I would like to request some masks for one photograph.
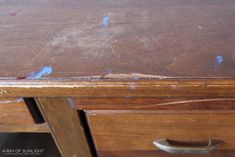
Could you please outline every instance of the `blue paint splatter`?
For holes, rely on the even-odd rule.
[[[139,77],[135,76],[134,75],[133,80],[139,80]]]
[[[104,16],[102,22],[104,27],[108,27],[110,23],[110,17],[108,16]]]
[[[45,76],[46,76],[50,75],[53,71],[52,66],[48,65],[50,66],[46,66],[43,68],[37,73],[34,72],[34,71],[29,74],[30,79],[32,77],[34,79],[39,79]]]
[[[75,107],[75,103],[76,103],[74,98],[68,98],[68,100],[69,104],[68,102],[69,107],[74,108]]]
[[[224,59],[224,57],[222,56],[217,56],[216,59],[216,64],[218,64],[218,65],[223,63]]]

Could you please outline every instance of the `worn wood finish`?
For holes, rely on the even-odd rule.
[[[89,0],[41,0],[33,1],[19,0],[15,1],[1,0],[0,5],[0,56],[1,60],[0,75],[3,77],[23,78],[28,76],[32,71],[37,72],[44,67],[51,65],[54,70],[49,77],[76,77],[112,74],[128,74],[135,73],[152,75],[157,76],[172,77],[203,78],[207,77],[214,78],[222,77],[231,78],[235,77],[235,57],[234,50],[235,34],[234,30],[235,24],[234,16],[235,12],[235,4],[234,0],[208,0],[204,1],[192,0],[124,0],[120,1],[112,0],[101,0],[97,1]]]
[[[9,124],[33,124],[35,123],[27,107],[22,98],[0,98],[0,125]]]
[[[34,1],[22,0],[0,0],[0,97],[38,97],[38,103],[50,127],[52,133],[63,156],[68,157],[92,157],[77,114],[76,109],[113,109],[114,111],[88,111],[88,116],[98,150],[111,152],[121,151],[128,152],[156,150],[149,144],[151,138],[166,137],[182,140],[203,140],[211,136],[221,138],[227,143],[222,147],[227,150],[235,149],[233,132],[235,116],[233,101],[235,94],[235,31],[235,0],[118,0],[38,0]],[[67,97],[83,98],[75,106],[71,107]],[[174,105],[160,107],[155,104],[172,103]],[[115,104],[107,105],[102,98],[109,103],[113,100],[121,106]],[[115,111],[116,109],[131,109],[136,111]],[[132,100],[135,98],[149,98],[144,100]],[[95,101],[103,105],[94,106]],[[129,98],[127,104],[123,98]],[[85,98],[93,98],[93,100],[85,100]],[[175,101],[189,101],[181,103]],[[215,105],[210,106],[209,101]],[[115,156],[120,156],[119,152]]]
[[[147,79],[141,80],[136,80],[117,81],[107,80],[82,81],[77,80],[71,81],[64,79],[56,81],[50,81],[46,80],[42,81],[6,81],[0,80],[0,96],[3,97],[12,96],[37,97],[168,97],[188,97],[219,98],[219,97],[223,98],[234,97],[235,93],[235,81],[231,79],[218,79],[212,80],[208,79],[192,80],[183,79],[175,80],[151,80]]]
[[[235,98],[220,98],[204,99],[200,98],[196,99],[174,98],[80,98],[76,99],[76,108],[80,110],[151,110],[168,111],[166,110],[172,111],[172,110],[176,111],[180,110],[181,111],[195,110],[196,111],[208,111],[213,110],[222,111],[224,110],[231,111],[235,110]]]
[[[235,138],[234,134],[235,130],[235,112],[221,111],[194,112],[190,110],[186,112],[165,111],[116,111],[118,110],[111,111],[109,110],[105,111],[99,110],[95,111],[87,111],[87,115],[96,145],[98,151],[130,151],[143,150],[148,151],[159,150],[151,143],[157,139],[168,139],[178,141],[208,141],[208,139],[216,139],[224,141],[224,144],[219,148],[222,150],[229,150],[235,149]]]
[[[63,157],[91,157],[91,153],[89,149],[87,140],[84,132],[83,127],[80,122],[77,113],[77,111],[72,108],[72,106],[71,102],[69,102],[67,98],[38,98],[37,101],[42,113],[43,113],[44,117],[49,125],[51,130],[51,132],[58,146]]]
[[[137,151],[100,151],[100,157],[190,157],[188,156],[193,157],[234,157],[235,151],[233,150],[229,150],[217,151],[208,155],[182,155],[184,154],[176,155],[168,154],[164,152],[160,151],[141,151],[135,150]]]
[[[11,132],[15,133],[26,132],[33,133],[31,132],[42,133],[48,133],[50,132],[49,128],[47,124],[43,123],[44,124],[10,124],[0,125],[0,132]]]

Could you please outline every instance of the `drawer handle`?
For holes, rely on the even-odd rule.
[[[209,144],[205,146],[199,145],[195,146],[179,145],[172,145],[169,140],[165,139],[161,139],[153,142],[154,145],[160,149],[164,151],[169,153],[180,154],[207,154],[214,151],[222,144],[223,144],[223,141],[210,139],[208,143]]]

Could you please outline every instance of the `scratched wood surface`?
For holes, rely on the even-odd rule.
[[[201,112],[207,112],[212,110],[215,111],[222,111],[220,112],[227,111],[235,111],[235,98],[204,98],[206,99],[198,98],[190,98],[192,99],[186,98],[158,98],[154,97],[156,98],[79,98],[75,100],[76,104],[76,108],[80,110],[138,110],[153,110],[161,112],[171,112],[172,110],[176,112],[188,112],[186,111],[196,112],[200,111]]]
[[[138,77],[151,77],[158,78],[159,75],[165,77],[195,78],[216,77],[235,78],[235,72],[235,4],[235,0],[208,0],[204,1],[194,0],[118,0],[101,0],[97,1],[91,0],[39,0],[35,1],[31,0],[0,0],[0,77],[10,77],[17,78],[34,77],[38,78],[45,77],[64,77],[105,76],[117,78],[121,76],[116,74],[127,74],[125,75],[120,75],[124,78],[131,74]]]

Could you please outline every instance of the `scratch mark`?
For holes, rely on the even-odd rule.
[[[48,65],[50,66],[46,66],[43,68],[37,73],[35,73],[34,71],[28,75],[30,76],[26,78],[28,78],[39,79],[45,76],[46,76],[50,75],[53,71],[52,66]]]
[[[64,53],[64,49],[79,48],[81,48],[82,57],[85,57],[85,59],[90,59],[94,58],[96,59],[100,59],[104,57],[114,55],[118,57],[119,57],[119,54],[114,51],[116,50],[114,46],[118,41],[115,37],[120,34],[121,34],[125,31],[123,26],[121,25],[116,25],[108,29],[104,29],[102,25],[103,25],[102,16],[100,22],[101,27],[97,27],[97,23],[91,24],[93,23],[89,24],[85,23],[75,27],[67,27],[62,30],[54,35],[46,48],[51,49],[55,48],[59,50],[56,51],[63,51]],[[104,18],[104,26],[109,23]]]
[[[23,99],[21,98],[17,98],[19,99],[11,100],[2,100],[1,99],[0,104],[10,104],[14,103],[23,102]]]
[[[186,117],[183,117],[187,120],[188,120],[192,123],[194,123],[196,120],[191,117],[184,116]]]
[[[216,98],[218,99],[204,99],[190,100],[186,100],[171,102],[162,103],[158,104],[154,104],[142,106],[138,106],[134,108],[137,109],[144,108],[153,107],[161,106],[176,105],[180,104],[193,103],[208,102],[218,101],[225,100],[235,100],[235,98],[224,98],[226,99],[220,98]]]

